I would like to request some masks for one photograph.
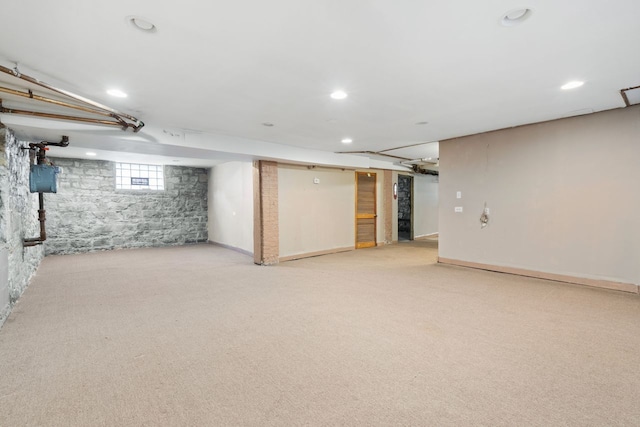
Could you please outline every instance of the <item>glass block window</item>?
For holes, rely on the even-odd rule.
[[[164,190],[164,177],[162,165],[151,165],[124,163],[116,163],[116,189],[129,190]]]

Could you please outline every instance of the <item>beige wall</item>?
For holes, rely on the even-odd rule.
[[[248,253],[253,253],[253,169],[252,162],[230,162],[213,167],[209,176],[208,205],[208,237],[210,241],[240,249]]]
[[[581,277],[640,284],[640,107],[622,109],[504,130],[445,141],[440,143],[440,208],[439,217],[440,239],[439,256],[445,258]],[[490,209],[490,224],[482,230],[479,221],[485,201]],[[463,206],[463,213],[454,213],[454,206]],[[462,199],[456,199],[456,191],[462,191]]]
[[[305,166],[299,166],[280,164],[278,171],[278,189],[280,237],[280,257],[324,251],[355,246],[354,206],[355,202],[354,172],[350,170],[319,168],[310,169]],[[319,184],[314,184],[314,178],[319,178]]]

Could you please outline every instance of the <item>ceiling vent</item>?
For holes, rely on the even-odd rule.
[[[633,105],[640,104],[640,86],[635,86],[637,87],[633,87],[621,90],[620,93],[627,107]]]

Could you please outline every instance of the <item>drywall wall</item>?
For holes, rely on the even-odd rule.
[[[355,172],[351,170],[320,168],[309,169],[305,166],[299,166],[280,164],[278,168],[278,189],[280,244],[280,257],[312,253],[355,246]],[[319,180],[319,184],[314,184],[315,177]],[[378,203],[382,202],[379,196]]]
[[[23,247],[23,239],[28,238],[39,237],[38,208],[38,195],[29,192],[29,177],[30,163],[29,152],[21,149],[28,146],[28,142],[19,141],[11,130],[3,127],[0,131],[0,326],[5,321],[12,307],[27,287],[30,279],[36,271],[44,255],[43,246]]]
[[[296,255],[329,252],[334,249],[355,248],[355,188],[356,171],[338,169],[279,164],[278,173],[278,190],[280,241],[280,258]],[[384,217],[384,170],[367,169],[357,171],[376,173],[376,207],[377,211],[376,240],[379,245],[385,243]],[[316,178],[320,181],[317,185],[313,182]]]
[[[80,159],[55,158],[54,163],[64,169],[59,178],[58,194],[45,194],[47,217],[48,240],[45,244],[46,254],[64,254],[112,249],[172,245],[207,241],[207,196],[208,178],[206,169],[164,165],[165,191],[133,190],[115,190],[115,162]]]
[[[438,225],[439,211],[438,207],[439,177],[434,175],[415,174],[414,177],[414,225],[414,238],[417,238],[438,233]]]
[[[626,108],[444,141],[440,145],[440,167],[439,256],[444,258],[602,280],[640,284],[640,193],[638,189],[640,178],[640,106]],[[479,219],[485,204],[490,210],[490,220],[487,228],[481,228]],[[463,207],[463,213],[453,213],[456,206]],[[461,191],[461,199],[456,198],[456,191]]]
[[[252,162],[230,162],[218,165],[212,168],[209,176],[208,221],[209,241],[238,249],[249,254],[253,253],[253,167]]]

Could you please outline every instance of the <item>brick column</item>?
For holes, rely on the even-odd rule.
[[[279,263],[279,229],[278,206],[278,166],[276,162],[264,161],[254,161],[254,263],[262,265],[270,265]]]

